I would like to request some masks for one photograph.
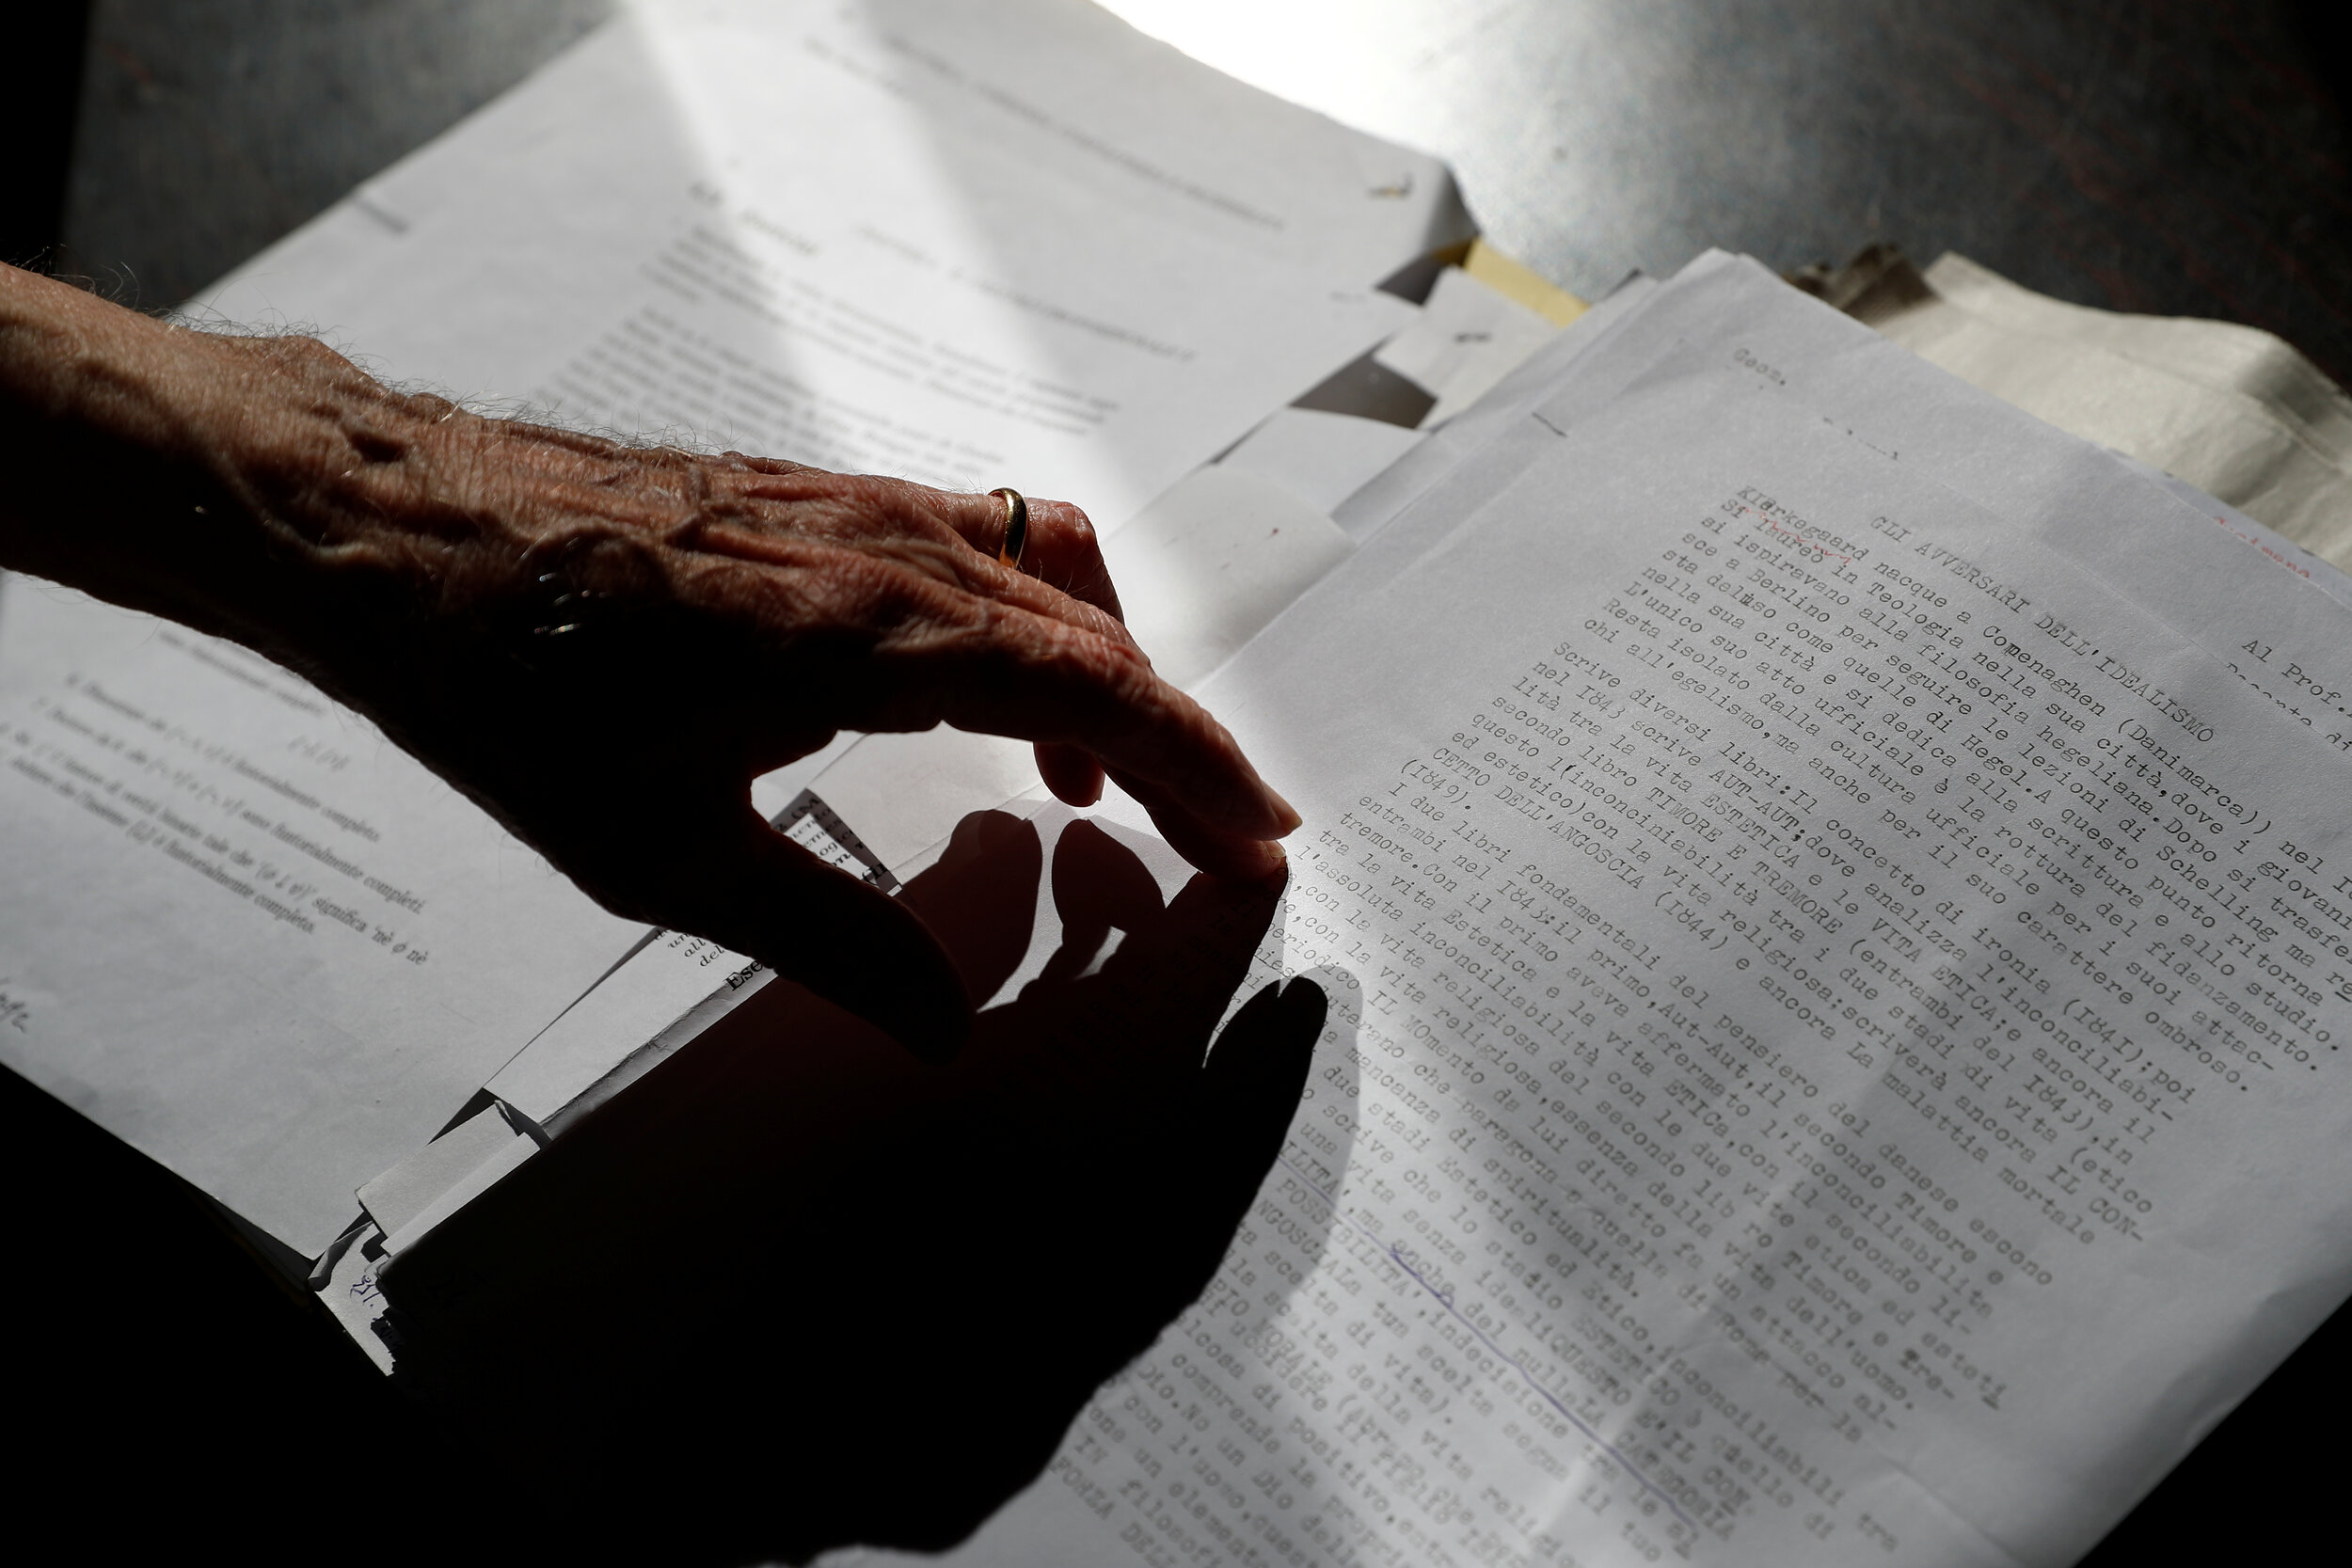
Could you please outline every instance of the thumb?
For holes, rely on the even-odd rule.
[[[963,985],[942,944],[912,908],[849,873],[830,865],[769,825],[745,802],[732,828],[710,845],[702,876],[683,876],[677,916],[665,924],[720,942],[886,1031],[918,1057],[938,1062],[955,1055],[969,1031],[972,1008]]]

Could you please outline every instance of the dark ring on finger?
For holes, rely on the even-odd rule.
[[[1028,512],[1026,500],[1018,491],[1009,487],[999,487],[991,491],[990,495],[1003,499],[1006,506],[1005,535],[997,559],[1001,564],[1017,569],[1024,552],[1028,530]]]

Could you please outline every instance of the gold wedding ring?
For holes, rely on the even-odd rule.
[[[1017,569],[1025,549],[1028,529],[1028,511],[1025,499],[1019,491],[1008,487],[1000,487],[990,491],[990,495],[1003,499],[1006,507],[1005,534],[997,559],[1000,563]]]

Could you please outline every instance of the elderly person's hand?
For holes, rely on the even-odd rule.
[[[618,914],[709,938],[762,960],[930,1052],[960,1038],[970,1006],[938,944],[910,910],[787,842],[752,810],[750,781],[848,731],[920,730],[940,722],[1036,741],[1043,778],[1067,801],[1090,803],[1106,773],[1148,807],[1169,842],[1204,869],[1244,878],[1275,874],[1295,816],[1205,711],[1158,678],[1124,629],[1092,531],[1075,507],[1035,501],[1021,571],[997,563],[1005,513],[1000,500],[742,457],[650,450],[467,412],[440,399],[394,393],[310,340],[224,338],[165,325],[24,273],[0,267],[0,562],[233,639],[288,665],[373,721]]]

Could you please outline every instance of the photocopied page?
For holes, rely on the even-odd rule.
[[[1077,0],[1028,0],[986,13],[931,0],[803,1],[787,6],[640,4],[506,97],[206,293],[199,306],[235,323],[311,325],[390,376],[580,427],[736,448],[850,471],[883,471],[943,485],[1082,499],[1106,531],[1266,415],[1411,319],[1412,309],[1373,286],[1471,230],[1441,166],[1243,87]]]
[[[1843,356],[1851,326],[1813,305],[1815,361],[1766,357],[1737,315],[1658,323],[1645,374],[1572,420],[1508,483],[1451,521],[1400,517],[1209,682],[1201,694],[1305,815],[1274,970],[1315,975],[1335,1011],[1291,1141],[1209,1292],[1081,1417],[1046,1476],[949,1562],[1097,1562],[1114,1539],[1142,1562],[2065,1563],[2083,1552],[2352,1287],[2352,1186],[2340,1044],[2352,997],[2352,920],[2339,783],[2352,725],[2326,648],[2343,640],[2339,604],[2101,453],[2078,447],[1995,510],[1970,496],[1971,451],[1902,446],[1842,414],[1827,372],[1867,370],[1907,399],[1894,422],[1966,430],[1990,401],[1921,364],[1906,379]]]
[[[379,732],[290,673],[231,644],[20,577],[0,589],[0,786],[8,798],[0,866],[12,894],[0,948],[0,1060],[307,1258],[319,1254],[351,1218],[353,1189],[425,1143],[497,1066],[609,968],[644,929],[613,918]]]

